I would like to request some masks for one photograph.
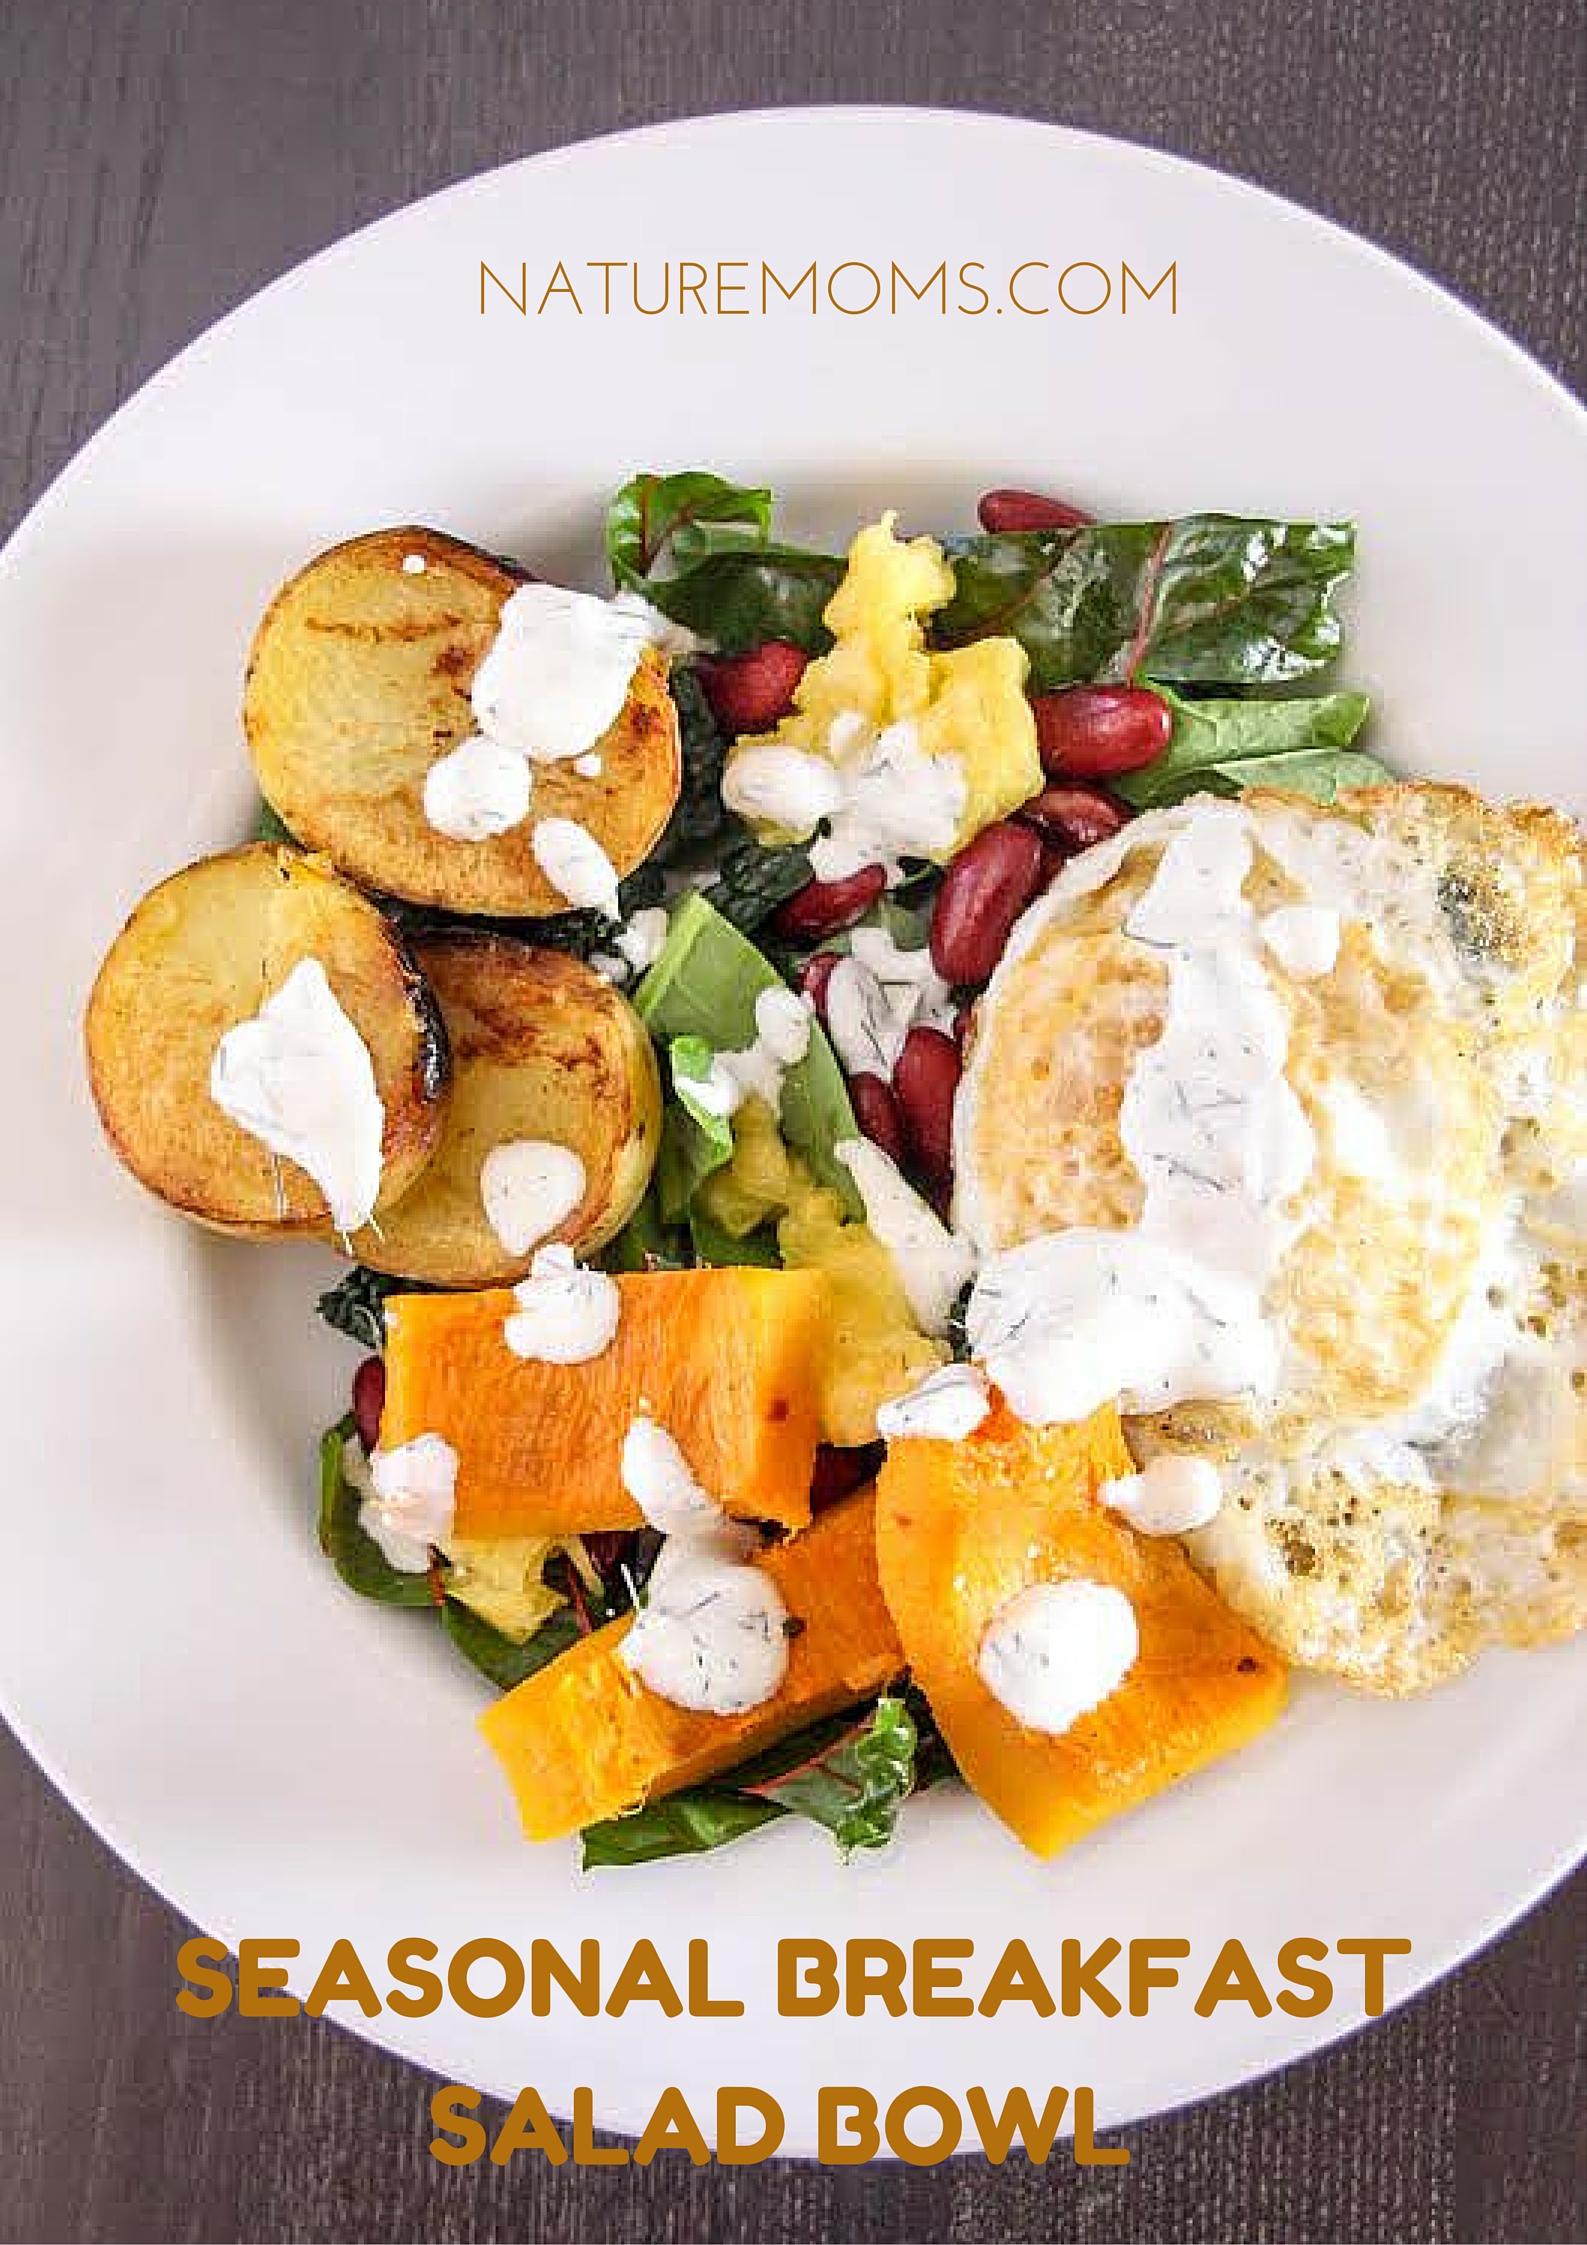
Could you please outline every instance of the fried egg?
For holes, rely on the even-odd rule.
[[[1148,1188],[1127,1147],[1126,1100],[1137,1059],[1164,1035],[1171,972],[1140,908],[1169,847],[1210,820],[1236,821],[1250,853],[1239,894],[1287,1039],[1282,1071],[1311,1135],[1310,1160],[1275,1212],[1283,1248],[1262,1271],[1261,1304],[1277,1375],[1260,1389],[1139,1414],[1129,1424],[1137,1454],[1190,1453],[1218,1462],[1226,1501],[1186,1546],[1232,1604],[1296,1663],[1335,1671],[1383,1691],[1411,1691],[1454,1672],[1488,1642],[1541,1643],[1587,1622],[1587,1048],[1578,939],[1583,917],[1580,837],[1569,820],[1540,808],[1498,809],[1457,788],[1409,784],[1347,794],[1331,807],[1266,792],[1147,814],[1072,864],[1024,919],[979,1007],[956,1115],[957,1222],[984,1259],[1078,1227],[1116,1231],[1139,1225]]]

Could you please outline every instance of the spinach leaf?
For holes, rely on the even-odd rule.
[[[1189,701],[1155,680],[1151,682],[1173,711],[1174,729],[1169,748],[1155,763],[1114,780],[1115,790],[1138,809],[1159,808],[1202,790],[1229,795],[1251,785],[1289,788],[1328,803],[1339,785],[1369,784],[1388,775],[1375,759],[1347,751],[1370,713],[1366,695],[1350,692],[1278,699],[1205,698]]]
[[[320,1492],[318,1534],[322,1551],[330,1558],[345,1583],[361,1595],[388,1605],[425,1608],[432,1604],[432,1586],[428,1573],[405,1573],[392,1568],[357,1520],[361,1496],[345,1476],[345,1446],[355,1435],[355,1421],[350,1413],[325,1432],[320,1444]]]
[[[781,1268],[781,1257],[774,1228],[765,1224],[742,1236],[737,1236],[698,1207],[691,1207],[688,1218],[689,1233],[696,1263],[705,1266]]]
[[[608,510],[606,544],[615,581],[731,655],[770,639],[786,639],[814,653],[831,644],[821,615],[844,571],[842,560],[771,540],[772,495],[766,488],[738,486],[705,471],[691,470],[668,476],[639,473],[616,494]]]
[[[800,844],[764,847],[749,829],[733,819],[728,839],[717,857],[715,878],[704,891],[714,908],[735,927],[747,934],[755,932],[783,902],[805,886],[812,876],[807,852]]]
[[[659,1183],[652,1182],[634,1215],[602,1252],[601,1266],[614,1274],[659,1269],[681,1269],[689,1266],[685,1240],[661,1214]]]
[[[742,1050],[754,1043],[757,1033],[754,1004],[764,990],[782,987],[781,979],[756,948],[724,918],[704,895],[694,894],[675,912],[664,948],[633,996],[636,1009],[657,1040],[700,1036],[716,1050]],[[785,1135],[851,1215],[863,1212],[851,1177],[832,1151],[836,1143],[855,1134],[856,1127],[844,1078],[821,1027],[813,1023],[808,1053],[784,1076],[780,1120]]]
[[[711,1166],[720,1166],[732,1158],[733,1138],[730,1118],[708,1103],[701,1095],[709,1080],[716,1056],[714,1048],[706,1038],[695,1033],[673,1039],[669,1048],[669,1062],[674,1090],[678,1101],[705,1140],[711,1153],[716,1157]]]
[[[372,1353],[383,1353],[386,1340],[384,1306],[390,1295],[433,1291],[427,1284],[376,1272],[357,1264],[332,1287],[318,1297],[317,1311],[325,1322]]]
[[[557,1609],[521,1645],[502,1634],[461,1601],[448,1596],[441,1609],[442,1626],[453,1647],[500,1691],[508,1691],[577,1643],[580,1633],[576,1614],[570,1606]]]
[[[1354,529],[1348,523],[1287,523],[1201,513],[1174,521],[1095,525],[1070,530],[998,534],[958,542],[949,550],[955,573],[954,597],[933,621],[937,641],[951,647],[994,633],[1018,637],[1030,659],[1030,691],[1042,692],[1080,681],[1133,681],[1145,675],[1173,683],[1272,685],[1309,676],[1334,659],[1342,640],[1333,594],[1354,563]]]
[[[888,1695],[860,1717],[844,1717],[816,1726],[713,1784],[687,1790],[586,1829],[583,1835],[583,1868],[612,1867],[710,1851],[786,1814],[800,1815],[829,1829],[843,1854],[885,1845],[894,1833],[901,1805],[914,1787],[917,1727],[902,1698]]]

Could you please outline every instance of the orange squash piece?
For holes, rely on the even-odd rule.
[[[809,1488],[818,1432],[818,1368],[827,1306],[826,1283],[817,1272],[724,1268],[619,1276],[621,1307],[617,1336],[602,1356],[564,1367],[518,1358],[506,1345],[503,1326],[516,1307],[512,1291],[394,1296],[387,1301],[386,1391],[380,1443],[390,1449],[428,1432],[443,1437],[458,1454],[455,1532],[460,1537],[554,1536],[640,1526],[642,1514],[622,1486],[619,1457],[633,1416],[646,1411],[676,1439],[700,1484],[731,1514],[799,1527],[809,1520]]]
[[[903,1670],[903,1653],[881,1592],[876,1565],[873,1492],[865,1490],[824,1511],[805,1533],[768,1550],[758,1562],[775,1579],[790,1615],[803,1625],[790,1642],[788,1673],[776,1696],[736,1716],[689,1712],[650,1692],[616,1655],[632,1623],[628,1618],[594,1632],[489,1707],[478,1720],[514,1791],[527,1838],[555,1839],[722,1772],[795,1732],[873,1696]]]
[[[1135,1471],[1115,1411],[1109,1406],[1078,1426],[1027,1427],[1000,1402],[976,1432],[960,1443],[913,1439],[893,1442],[877,1484],[878,1559],[883,1588],[913,1673],[968,1784],[1031,1850],[1044,1858],[1209,1761],[1248,1742],[1275,1721],[1285,1699],[1286,1671],[1279,1657],[1211,1590],[1172,1539],[1142,1537],[1097,1500],[1101,1481]],[[1139,1631],[1140,1655],[1116,1692],[1060,1736],[1033,1732],[1005,1709],[976,1673],[981,1641],[996,1612],[1032,1583],[1084,1579],[1115,1587],[1132,1601]]]

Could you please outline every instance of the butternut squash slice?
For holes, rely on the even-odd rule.
[[[1101,1481],[1135,1470],[1111,1406],[1077,1427],[1030,1428],[999,1404],[973,1435],[959,1443],[910,1439],[893,1442],[878,1482],[877,1527],[881,1582],[912,1671],[968,1784],[1028,1847],[1044,1858],[1194,1770],[1251,1740],[1275,1720],[1285,1698],[1285,1665],[1195,1571],[1174,1540],[1141,1537],[1097,1500]],[[1060,1736],[1025,1728],[982,1683],[976,1665],[984,1635],[996,1612],[1030,1584],[1090,1580],[1122,1591],[1135,1607],[1140,1654],[1118,1690]]]
[[[873,1493],[866,1489],[823,1512],[805,1533],[767,1551],[759,1562],[776,1581],[790,1615],[802,1625],[790,1642],[788,1673],[777,1695],[757,1708],[733,1716],[689,1712],[650,1692],[617,1656],[632,1622],[626,1618],[594,1632],[490,1706],[478,1720],[513,1789],[527,1838],[556,1839],[724,1771],[805,1727],[871,1697],[901,1672],[904,1657],[877,1578]]]
[[[638,1526],[643,1517],[622,1486],[619,1458],[634,1415],[645,1412],[675,1437],[700,1484],[732,1514],[797,1527],[809,1520],[809,1486],[818,1436],[819,1364],[829,1297],[820,1273],[724,1268],[619,1276],[620,1318],[616,1338],[600,1357],[568,1367],[521,1359],[507,1347],[504,1328],[517,1303],[511,1290],[393,1297],[386,1304],[388,1375],[380,1442],[389,1449],[428,1433],[442,1436],[458,1454],[455,1533],[466,1537],[553,1536]]]

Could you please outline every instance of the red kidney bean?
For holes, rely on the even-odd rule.
[[[918,1026],[910,1030],[894,1068],[893,1091],[911,1153],[922,1170],[938,1183],[951,1177],[954,1101],[963,1067],[958,1045],[950,1035],[931,1026]]]
[[[1136,770],[1155,761],[1167,749],[1172,733],[1172,712],[1161,696],[1145,688],[1121,686],[1075,686],[1032,698],[1042,765],[1050,778],[1106,777]]]
[[[386,1371],[381,1357],[371,1356],[362,1362],[353,1377],[351,1399],[358,1437],[365,1453],[372,1453],[378,1445],[386,1388]]]
[[[804,651],[788,641],[769,640],[737,656],[701,658],[696,665],[701,684],[718,724],[732,737],[766,730],[792,708],[794,694],[809,660]]]
[[[901,1165],[906,1158],[906,1137],[898,1105],[891,1087],[876,1075],[862,1071],[849,1079],[848,1087],[857,1122],[864,1135]]]
[[[1022,489],[1000,488],[983,494],[977,505],[978,520],[989,534],[1083,527],[1096,520],[1092,515],[1062,500]]]
[[[801,994],[810,1000],[822,1025],[826,1025],[826,1004],[827,990],[834,970],[839,962],[839,954],[828,951],[819,951],[812,954],[805,962],[799,974],[798,985]]]
[[[832,881],[812,880],[786,900],[773,915],[773,926],[784,939],[795,943],[818,942],[853,926],[880,897],[886,888],[886,871],[882,865],[865,866],[852,875]]]
[[[991,978],[1016,919],[1041,888],[1044,871],[1042,838],[1029,826],[1006,820],[983,829],[947,869],[935,903],[930,932],[930,953],[940,975],[955,985],[979,987]]]
[[[1102,790],[1079,783],[1054,783],[1022,806],[1017,816],[1036,827],[1047,841],[1067,857],[1113,835],[1133,815],[1127,806]]]
[[[841,1448],[823,1444],[818,1447],[814,1459],[810,1492],[811,1510],[818,1512],[852,1493],[874,1479],[885,1457],[885,1446],[878,1442],[855,1448]]]

